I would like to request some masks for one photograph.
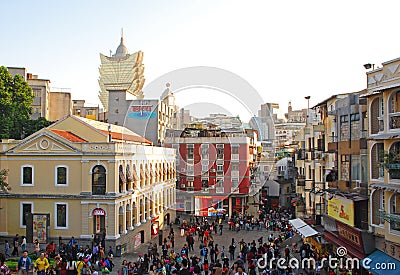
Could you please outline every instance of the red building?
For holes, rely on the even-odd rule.
[[[195,127],[180,131],[172,130],[167,132],[165,146],[175,148],[177,152],[177,198],[177,211],[183,211],[200,216],[213,216],[225,212],[231,215],[236,212],[238,214],[246,211],[247,196],[250,190],[253,179],[252,173],[256,151],[255,143],[256,135],[254,131],[239,129],[230,130],[210,129],[203,129]]]

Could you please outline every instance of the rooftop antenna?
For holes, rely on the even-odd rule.
[[[121,39],[123,39],[123,28],[121,28]]]

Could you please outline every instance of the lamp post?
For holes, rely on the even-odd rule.
[[[306,121],[306,125],[308,125],[309,113],[309,104],[310,96],[306,96],[305,98],[307,101],[307,112]]]

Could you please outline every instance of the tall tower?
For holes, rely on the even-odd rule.
[[[143,74],[144,70],[143,59],[143,52],[139,51],[133,54],[129,54],[128,50],[124,44],[123,34],[121,34],[121,39],[120,44],[116,50],[115,54],[109,57],[100,53],[101,64],[99,68],[100,77],[99,82],[100,89],[99,98],[105,110],[108,111],[109,106],[108,102],[109,98],[109,91],[125,91],[137,97],[137,99],[143,99],[143,93],[142,89],[145,81]]]

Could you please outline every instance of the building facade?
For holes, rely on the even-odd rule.
[[[177,183],[177,211],[193,213],[197,216],[208,216],[211,207],[223,210],[228,215],[243,213],[249,208],[246,205],[248,195],[251,193],[252,184],[255,180],[253,174],[256,154],[257,154],[255,143],[256,137],[252,136],[241,130],[234,132],[225,132],[218,128],[211,129],[209,128],[196,127],[194,128],[187,128],[183,131],[167,131],[165,146],[176,149],[177,151]]]
[[[34,97],[33,101],[31,105],[32,109],[31,119],[37,119],[42,117],[50,121],[55,121],[66,116],[71,114],[72,107],[71,98],[71,93],[68,91],[53,91],[50,86],[50,80],[46,79],[42,79],[35,75],[27,72],[26,68],[14,67],[7,67],[11,75],[14,76],[18,74],[21,75],[31,88],[33,93]]]
[[[42,243],[58,240],[59,236],[65,239],[75,236],[80,244],[89,244],[95,239],[104,240],[106,246],[121,246],[124,251],[132,251],[135,247],[156,237],[161,229],[174,218],[175,192],[175,152],[171,149],[151,146],[151,142],[131,131],[123,127],[74,116],[69,116],[37,132],[21,141],[3,140],[1,148],[0,169],[8,169],[9,173],[7,180],[12,189],[7,193],[0,193],[0,221],[0,233],[3,238],[11,237],[17,233],[27,236],[29,240],[39,238]]]
[[[385,257],[392,262],[396,260],[399,267],[400,253],[400,137],[400,83],[399,79],[400,73],[400,58],[382,63],[382,67],[367,72],[367,93],[365,97],[368,101],[368,121],[369,125],[368,136],[368,180],[370,193],[369,196],[369,220],[370,230],[374,233],[375,239],[375,245],[377,249],[384,253]]]

